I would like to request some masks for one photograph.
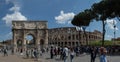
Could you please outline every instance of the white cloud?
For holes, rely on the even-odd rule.
[[[113,19],[107,19],[106,22],[107,20],[107,25],[110,29],[114,30],[114,25],[118,24],[117,23],[117,21]],[[115,30],[118,30],[117,26],[116,25]]]
[[[19,21],[23,20],[27,20],[27,19],[22,13],[21,15],[20,8],[20,7],[16,1],[17,0],[6,0],[7,3],[11,2],[15,5],[9,9],[9,11],[13,11],[13,13],[11,14],[5,14],[7,15],[3,17],[2,20],[4,20],[6,22],[7,26],[10,26],[12,21],[14,20]]]
[[[65,23],[70,24],[71,20],[74,18],[75,14],[73,12],[69,13],[64,13],[64,11],[61,11],[59,16],[56,16],[55,19],[58,24],[67,24]]]

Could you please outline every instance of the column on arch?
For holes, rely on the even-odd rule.
[[[27,47],[26,43],[25,34],[26,34],[24,30],[23,29],[23,33],[22,36],[23,34],[22,39],[22,47],[23,51],[26,51]]]
[[[17,45],[16,41],[17,43],[15,31],[13,29],[13,39],[12,46],[15,53],[17,49]]]

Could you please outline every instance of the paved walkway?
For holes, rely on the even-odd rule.
[[[33,59],[27,59],[22,56],[18,55],[20,56],[16,55],[12,55],[4,56],[1,54],[0,55],[0,62],[49,62],[46,60],[42,59],[38,59],[38,61],[37,61]]]
[[[13,55],[5,56],[4,58],[4,56],[0,54],[0,62],[64,62],[64,61],[59,59],[59,56],[55,57],[52,59],[50,59],[50,57],[48,53],[45,53],[44,55],[40,57],[38,61],[36,61],[33,59],[29,59],[23,58],[23,56],[17,55]],[[90,56],[85,54],[81,55],[79,57],[75,57],[73,60],[73,62],[90,62]],[[107,56],[107,57],[109,61],[110,62],[120,62],[120,56]],[[97,57],[95,62],[99,62],[99,57]],[[70,60],[68,57],[68,62],[70,62]]]
[[[74,57],[73,62],[90,62],[90,55],[83,54],[78,57]],[[107,58],[109,61],[110,62],[120,62],[120,56],[107,56]],[[47,55],[43,57],[48,57],[48,58],[45,59],[48,60],[51,62],[65,62],[63,60],[59,60],[59,57],[54,57],[54,59],[48,59],[49,57],[48,54],[44,54]],[[95,62],[99,62],[99,57],[97,57]],[[70,56],[68,59],[68,62],[70,62]]]

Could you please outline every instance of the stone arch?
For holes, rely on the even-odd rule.
[[[35,35],[31,33],[27,33],[25,36],[26,44],[27,48],[31,48],[35,47],[36,41]],[[33,37],[31,38],[33,39],[26,38],[29,36]]]
[[[32,36],[34,39],[35,44],[34,42],[35,47],[34,45],[35,49],[36,47],[39,48],[39,42],[41,38],[45,40],[44,41],[45,48],[48,44],[48,34],[47,21],[12,21],[12,25],[13,39],[13,44],[12,42],[14,50],[14,52],[17,48],[17,44],[16,40],[21,39],[22,43],[22,48],[25,52],[27,46],[26,43],[26,38],[24,38],[28,35],[32,35]]]

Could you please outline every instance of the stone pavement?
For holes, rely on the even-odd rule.
[[[39,59],[40,60],[36,61],[33,59],[26,59],[22,57],[24,56],[16,55],[11,55],[4,57],[4,56],[0,54],[0,62],[64,62],[64,61],[59,59],[59,56],[55,57],[52,59],[50,59],[50,55],[48,53],[44,53],[43,56],[39,57]],[[83,54],[78,57],[74,57],[73,62],[90,62],[90,56],[85,54]],[[120,56],[107,56],[107,57],[109,61],[110,62],[120,62]],[[95,62],[99,62],[99,57],[97,57]],[[70,62],[70,60],[68,57],[68,62]]]
[[[90,62],[90,55],[83,54],[78,57],[74,57],[73,62]],[[118,56],[107,56],[108,61],[111,62],[120,62],[120,55]],[[58,57],[54,57],[54,59],[47,59],[49,58],[48,54],[45,54],[44,58],[47,60],[49,60],[51,62],[65,62],[63,60],[59,60],[59,58]],[[97,57],[95,62],[99,62],[99,57]],[[68,59],[68,62],[70,62],[70,56]],[[48,58],[45,58],[46,57]]]
[[[40,59],[37,61],[33,59],[27,59],[21,56],[16,55],[12,55],[4,56],[1,54],[0,55],[0,62],[49,62],[43,59]]]

